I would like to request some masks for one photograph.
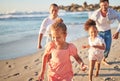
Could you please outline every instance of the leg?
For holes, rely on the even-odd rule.
[[[112,39],[111,36],[111,31],[107,31],[105,34],[105,38],[104,41],[105,39],[106,48],[104,53],[104,57],[107,58],[110,51]]]
[[[109,65],[106,60],[106,58],[107,58],[110,51],[112,39],[111,36],[111,31],[107,31],[109,32],[106,32],[105,39],[106,49],[105,49],[103,61],[105,65]]]
[[[109,66],[109,64],[107,62],[105,57],[103,57],[102,62],[103,64]]]
[[[92,81],[92,77],[95,64],[96,60],[90,60],[89,63],[89,68],[90,66],[89,71],[89,81]]]
[[[100,67],[100,63],[98,62],[96,62],[96,72],[95,77],[97,77],[99,73]]]
[[[99,35],[104,39],[106,46],[106,48],[104,54],[103,62],[105,65],[109,65],[106,60],[106,58],[107,58],[110,51],[111,44],[112,40],[111,35],[111,30],[110,30],[103,32],[99,32]]]

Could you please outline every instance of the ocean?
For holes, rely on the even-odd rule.
[[[14,13],[0,14],[0,60],[6,59],[10,59],[19,57],[28,55],[33,54],[38,51],[40,51],[37,48],[37,44],[38,38],[37,40],[38,34],[42,20],[50,14],[47,12],[29,12],[31,13],[25,12],[16,12]],[[83,27],[85,22],[88,18],[88,13],[90,12],[67,12],[61,11],[60,13],[59,11],[59,16],[62,18],[68,29],[68,33],[67,40],[69,42],[77,39],[78,38],[84,37],[87,36],[87,32],[84,31]],[[42,43],[43,48],[45,44],[45,38],[43,38]],[[112,25],[114,26],[112,27],[117,27],[116,23]]]

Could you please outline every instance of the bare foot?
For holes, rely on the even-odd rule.
[[[111,65],[107,63],[107,61],[103,60],[102,63],[107,66]]]

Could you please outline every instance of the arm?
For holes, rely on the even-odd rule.
[[[84,64],[82,60],[78,55],[77,53],[74,57],[77,62],[81,65]]]
[[[105,50],[105,45],[103,44],[101,45],[95,45],[91,47],[97,48],[103,50]]]
[[[82,60],[79,56],[77,52],[77,48],[72,44],[70,44],[69,51],[70,55],[72,55],[76,61],[80,64],[82,68],[81,68],[84,72],[86,70],[86,66],[85,68],[84,63]],[[84,67],[84,68],[83,69],[83,67]]]
[[[82,71],[85,71],[87,67],[88,66],[84,65],[84,63],[80,57],[79,57],[77,53],[74,57],[75,59],[81,66]]]
[[[119,32],[115,32],[117,33],[113,34],[113,39],[118,39],[119,35]]]
[[[114,13],[115,17],[116,15],[115,20],[116,18],[119,23],[118,27],[116,31],[113,35],[113,39],[118,39],[120,31],[120,14],[119,16],[118,12],[114,11]]]
[[[37,48],[39,49],[42,48],[41,43],[43,35],[44,34],[39,34],[38,39],[38,44]]]
[[[41,81],[44,79],[44,75],[46,67],[46,66],[48,59],[48,55],[47,54],[43,56],[43,58],[41,70],[40,74],[38,76],[38,80]]]
[[[88,48],[90,48],[90,45],[83,45],[82,47],[83,49]]]
[[[120,24],[119,22],[119,26],[117,30],[113,35],[113,39],[118,39],[120,31]]]
[[[52,42],[48,43],[46,48],[45,49],[44,55],[42,60],[41,71],[38,77],[39,81],[42,81],[44,79],[44,75],[46,67],[46,65],[51,58],[51,52],[52,46]]]
[[[37,48],[40,49],[38,48],[42,48],[41,44],[44,33],[45,35],[47,24],[47,18],[45,18],[42,22],[40,27],[38,39],[38,44]]]

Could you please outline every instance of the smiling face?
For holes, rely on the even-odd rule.
[[[100,3],[100,7],[102,12],[107,12],[109,5],[110,4],[106,1]]]
[[[63,45],[65,42],[66,38],[66,34],[61,31],[63,30],[56,31],[52,30],[54,31],[51,31],[52,40],[55,42],[56,46],[59,45]]]
[[[57,16],[58,14],[59,9],[58,6],[52,5],[51,4],[49,11],[50,14],[54,16]]]
[[[57,45],[62,46],[66,41],[67,31],[67,27],[66,26],[63,22],[59,21],[61,22],[56,22],[53,24],[52,25],[50,29],[51,31],[51,36],[53,41],[55,42],[56,46],[59,46]]]
[[[88,31],[91,38],[93,38],[93,39],[97,36],[98,32],[96,27],[92,26],[91,26]]]

